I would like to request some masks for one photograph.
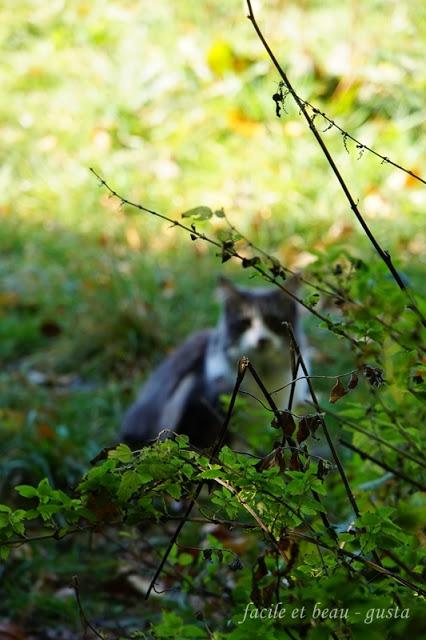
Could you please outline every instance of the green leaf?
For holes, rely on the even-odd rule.
[[[176,436],[175,443],[178,445],[179,449],[186,449],[189,447],[190,441],[188,436],[184,434],[180,434]]]
[[[133,452],[128,445],[121,443],[115,449],[108,452],[108,458],[115,459],[123,463],[130,463],[133,459]]]
[[[193,556],[187,552],[183,552],[179,554],[178,559],[178,563],[183,566],[187,566],[192,564],[194,560]]]
[[[32,498],[38,496],[38,491],[35,487],[28,485],[19,485],[15,487],[15,489],[21,497]]]
[[[11,524],[15,532],[19,534],[20,535],[24,535],[25,533],[25,528],[24,524],[20,521],[11,521]]]
[[[213,467],[212,468],[202,472],[196,476],[200,479],[213,479],[219,476],[222,469],[220,465],[213,465]]]
[[[46,497],[44,498],[51,496],[54,491],[54,490],[51,486],[48,479],[44,477],[40,482],[37,488],[37,495],[40,497]]]
[[[195,472],[195,470],[190,464],[186,463],[185,465],[184,463],[181,469],[182,474],[188,478],[192,478]]]
[[[51,504],[42,504],[38,507],[38,511],[42,518],[45,522],[51,519],[53,515],[60,512],[61,508],[59,505]]]
[[[1,513],[0,514],[0,528],[4,528],[9,526],[10,525],[9,514]]]
[[[302,495],[307,492],[307,488],[305,484],[304,479],[300,479],[294,478],[288,483],[288,489],[289,495]]]
[[[4,546],[0,546],[0,559],[4,561],[9,557],[10,553],[11,550],[9,546],[3,545]]]
[[[121,479],[117,494],[119,500],[123,502],[127,501],[144,483],[143,479],[139,473],[133,470],[127,470],[123,475]]]
[[[87,490],[93,487],[97,487],[102,485],[102,479],[107,476],[108,472],[114,469],[117,465],[117,460],[110,458],[108,458],[105,462],[89,470],[82,482],[80,483],[79,488],[82,490]]]
[[[178,500],[181,498],[182,492],[181,486],[177,483],[172,483],[174,484],[167,484],[166,488],[165,489],[167,492],[173,499]]]
[[[317,501],[313,498],[309,496],[304,496],[301,506],[301,510],[302,514],[307,515],[315,515],[319,512],[326,512],[325,507],[323,506]]]
[[[146,484],[150,482],[154,479],[152,474],[142,468],[141,469],[142,465],[141,465],[137,467],[137,473],[142,484]]]
[[[201,221],[208,220],[213,216],[213,212],[211,208],[206,206],[199,206],[186,211],[180,216],[183,218],[190,218],[194,220]]]

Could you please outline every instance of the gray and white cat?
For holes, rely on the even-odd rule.
[[[306,362],[306,339],[301,326],[300,313],[293,299],[279,289],[259,288],[246,288],[238,286],[223,278],[220,283],[219,292],[223,307],[222,314],[216,327],[194,333],[156,368],[143,387],[138,397],[125,416],[121,432],[121,440],[133,446],[137,446],[157,437],[161,430],[167,429],[188,435],[192,444],[198,447],[211,446],[220,430],[223,418],[219,400],[220,395],[231,392],[235,383],[238,360],[244,355],[250,359],[269,392],[281,387],[291,380],[291,370],[288,338],[282,322],[290,322]],[[248,371],[241,389],[262,399],[262,394]],[[294,405],[303,401],[307,389],[306,380],[296,383]],[[290,386],[273,396],[278,408],[285,409]],[[286,288],[297,290],[298,281],[296,277],[286,281]]]

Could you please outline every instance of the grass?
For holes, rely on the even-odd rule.
[[[167,350],[193,329],[214,323],[218,310],[213,291],[221,267],[215,252],[162,222],[117,205],[88,171],[92,165],[123,195],[174,217],[198,204],[225,208],[232,221],[254,240],[296,269],[346,249],[367,261],[377,260],[358,228],[336,182],[291,101],[280,121],[274,116],[275,75],[238,1],[136,3],[129,0],[53,3],[4,1],[0,34],[2,49],[0,127],[3,144],[0,154],[0,439],[3,456],[0,478],[3,500],[10,500],[10,487],[21,482],[36,482],[46,474],[59,487],[75,483],[99,448],[114,441],[122,413],[143,377]],[[420,171],[425,152],[424,3],[308,1],[303,3],[269,2],[258,15],[270,41],[302,96],[318,105],[352,134],[413,171]],[[415,286],[423,287],[425,240],[422,231],[426,192],[418,182],[365,153],[361,159],[351,143],[347,153],[337,130],[323,134],[374,232]],[[53,546],[46,557],[35,549],[24,553],[18,566],[6,568],[6,592],[1,608],[13,617],[23,610],[23,590],[45,568],[33,601],[19,619],[50,620],[47,601],[76,568]],[[324,348],[329,339],[313,318],[306,322],[319,354],[314,366],[322,371],[348,369],[349,351]],[[242,281],[249,276],[228,262],[224,270]],[[69,621],[71,607],[64,603],[61,619]],[[56,571],[57,586],[49,584],[48,571]]]

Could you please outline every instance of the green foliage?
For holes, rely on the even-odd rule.
[[[281,638],[287,631],[295,638],[400,638],[425,636],[423,598],[412,591],[424,578],[425,396],[424,328],[354,222],[336,181],[326,173],[324,162],[287,95],[278,120],[272,96],[278,85],[238,1],[137,3],[121,0],[44,3],[4,1],[0,37],[3,52],[1,117],[3,148],[0,171],[0,449],[0,541],[2,593],[0,616],[19,621],[35,638],[81,628],[74,594],[67,591],[73,575],[80,574],[86,616],[109,628],[118,620],[130,637]],[[211,325],[218,311],[213,294],[221,259],[229,273],[250,284],[262,284],[261,272],[286,287],[286,268],[304,269],[303,302],[315,312],[305,322],[314,349],[313,381],[322,412],[306,406],[305,415],[273,421],[270,411],[239,401],[230,428],[251,456],[224,448],[216,460],[191,450],[185,438],[159,443],[134,453],[121,444],[90,467],[100,448],[114,444],[120,417],[149,369],[192,328]],[[358,137],[418,174],[424,154],[424,3],[385,3],[376,1],[358,4],[326,2],[265,3],[261,24],[300,93]],[[323,135],[372,229],[410,285],[416,304],[424,312],[424,188],[414,178],[379,160],[330,127]],[[96,165],[120,193],[189,226],[194,241],[202,231],[221,246],[209,253],[203,241],[187,242],[176,225],[153,219],[109,198],[87,169]],[[142,604],[143,596],[188,502],[201,480],[206,485],[157,582],[163,593]],[[332,435],[361,515],[356,515],[323,434],[324,420]],[[262,615],[281,601],[286,611],[282,619]],[[329,126],[318,112],[314,121],[321,131]],[[377,570],[377,557],[390,575]],[[409,608],[409,619],[395,614]],[[286,438],[296,439],[297,454]],[[336,615],[348,608],[348,619]]]
[[[325,475],[321,462],[299,454],[303,470],[290,470],[295,455],[283,449],[280,456],[265,458],[260,467],[257,459],[224,447],[216,463],[190,449],[187,437],[179,436],[174,440],[158,442],[135,453],[122,444],[109,451],[107,458],[89,470],[72,495],[52,488],[47,480],[43,480],[35,487],[24,485],[16,487],[18,494],[32,503],[30,507],[13,510],[4,504],[0,506],[0,533],[2,559],[6,559],[10,550],[27,540],[28,530],[38,530],[40,536],[59,538],[105,527],[127,527],[145,522],[162,522],[171,516],[170,499],[190,498],[198,481],[207,481],[210,487],[209,496],[204,497],[203,515],[206,519],[250,528],[246,543],[253,567],[239,559],[240,553],[228,558],[234,543],[230,532],[224,548],[214,536],[195,548],[178,545],[168,560],[179,568],[181,587],[188,597],[194,592],[215,589],[235,574],[234,599],[221,602],[222,619],[234,620],[233,630],[222,637],[238,637],[245,609],[250,603],[251,611],[244,632],[251,634],[259,626],[260,612],[274,608],[277,588],[285,604],[287,618],[295,632],[320,616],[323,628],[338,634],[351,631],[353,637],[358,638],[359,615],[365,621],[383,610],[392,617],[395,598],[401,611],[409,610],[410,625],[420,620],[421,603],[401,584],[392,564],[382,570],[368,560],[372,553],[391,551],[405,564],[412,566],[414,575],[425,557],[416,540],[415,525],[410,531],[398,524],[396,507],[380,506],[373,510],[367,509],[345,529],[334,528],[334,533],[324,526],[323,516],[331,511],[322,502],[333,495],[333,474]],[[181,615],[168,612],[152,629],[153,637],[166,638],[179,628],[184,637],[205,637],[205,631],[190,621],[190,615],[182,611]],[[275,637],[277,621],[271,614],[265,626],[267,637]],[[371,637],[386,623],[376,620]],[[315,625],[307,637],[319,638]],[[363,469],[357,468],[357,481],[363,480]],[[212,593],[204,603],[209,611]],[[293,612],[305,610],[304,616]],[[403,618],[398,618],[398,625],[403,625]]]

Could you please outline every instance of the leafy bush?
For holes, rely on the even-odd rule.
[[[349,178],[350,190],[363,196],[360,207],[398,267],[399,288],[384,250],[381,261],[346,216],[346,205],[338,200],[338,184],[325,178],[323,159],[303,137],[303,127],[284,85],[273,83],[263,58],[236,19],[235,43],[216,37],[204,47],[211,11],[185,2],[144,9],[146,23],[155,35],[143,73],[145,24],[136,25],[133,6],[85,2],[62,9],[11,3],[0,31],[5,52],[17,72],[5,74],[4,135],[12,142],[0,172],[2,229],[0,354],[6,365],[0,375],[3,462],[1,472],[0,535],[4,596],[1,613],[42,636],[82,625],[105,637],[249,638],[262,633],[267,638],[395,638],[424,636],[424,445],[425,397],[424,314],[421,229],[424,204],[419,176],[423,51],[416,48],[424,28],[416,1],[401,10],[409,30],[401,30],[395,9],[373,2],[362,19],[363,50],[354,39],[354,53],[362,58],[348,83],[332,45],[339,45],[346,9],[335,3],[308,3],[306,10],[290,5],[284,23],[279,2],[271,7],[274,43],[286,31],[291,72],[303,86],[308,114]],[[211,293],[219,260],[235,273],[286,288],[287,273],[305,265],[301,305],[311,312],[306,321],[316,351],[312,400],[303,415],[251,409],[238,401],[229,425],[251,454],[223,448],[212,455],[193,450],[183,436],[155,443],[136,453],[121,445],[105,450],[87,470],[100,447],[113,443],[120,416],[142,374],[191,327],[209,324],[216,309]],[[103,162],[114,177],[114,188],[124,194],[119,208],[85,168]],[[161,227],[152,219],[137,220],[132,202],[155,202],[164,219]],[[194,10],[204,30],[186,34],[176,50],[177,24],[187,30]],[[333,118],[346,116],[355,134],[350,136],[323,111],[332,97]],[[229,27],[228,3],[216,2],[216,24]],[[300,20],[309,45],[301,50],[290,28]],[[383,13],[395,31],[387,43]],[[408,169],[391,163],[399,156],[408,157]],[[362,141],[381,146],[377,153]]]

